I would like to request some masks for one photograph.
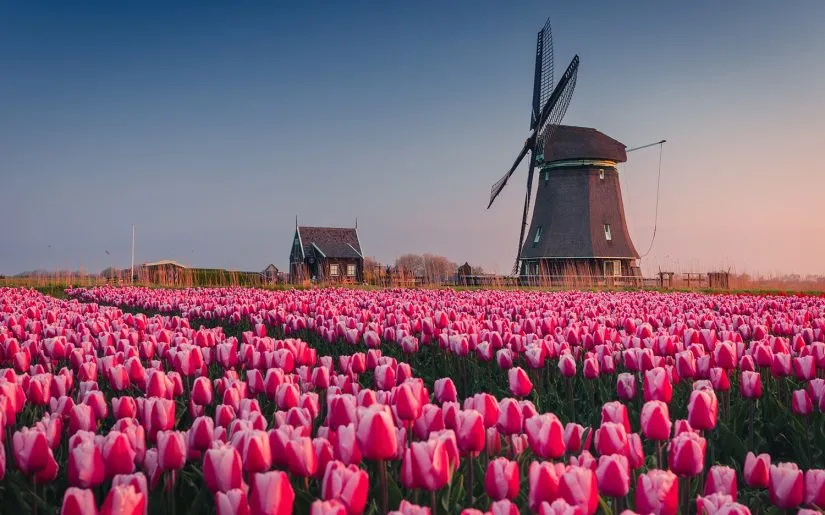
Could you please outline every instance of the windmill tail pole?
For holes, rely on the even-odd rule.
[[[640,146],[627,149],[626,148],[626,152],[630,152],[650,147],[652,146],[664,144],[666,141],[664,138],[663,140],[656,142]]]

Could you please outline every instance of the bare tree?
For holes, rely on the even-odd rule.
[[[400,274],[417,277],[424,277],[426,273],[424,256],[416,254],[405,254],[398,257],[394,263]]]

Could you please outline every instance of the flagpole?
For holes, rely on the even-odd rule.
[[[133,223],[132,228],[132,243],[131,264],[131,268],[130,283],[134,281],[134,258],[135,236],[135,227]]]

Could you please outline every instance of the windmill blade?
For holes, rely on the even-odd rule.
[[[568,80],[558,83],[562,88],[556,103],[550,112],[537,139],[536,149],[542,154],[547,143],[552,139],[553,135],[560,124],[571,102],[576,83],[577,73],[577,66],[573,71]]]
[[[554,72],[554,64],[552,38],[550,19],[548,18],[545,23],[544,27],[538,32],[534,76],[534,82],[531,119],[530,129],[533,130],[538,126],[541,109],[551,94],[553,86]]]
[[[575,55],[545,104],[542,109],[538,126],[541,130],[537,131],[540,135],[544,130],[552,113],[560,122],[569,104],[569,99],[575,86],[579,62],[579,56]],[[567,103],[560,102],[566,95]]]
[[[532,182],[536,161],[536,153],[534,150],[531,155],[531,159],[528,174],[527,186],[525,198],[523,214],[518,247],[516,255],[516,260],[513,269],[513,275],[518,274],[519,261],[521,250],[524,240],[524,236],[527,229],[527,220],[531,196]]]
[[[489,209],[495,199],[503,189],[505,185],[525,156],[528,150],[530,150],[534,142],[534,138],[532,135],[525,143],[521,151],[515,160],[510,170],[491,187],[491,194],[487,209]]]

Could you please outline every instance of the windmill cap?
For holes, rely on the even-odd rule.
[[[626,146],[622,143],[593,128],[563,125],[559,125],[553,132],[549,140],[543,142],[543,162],[548,163],[559,161],[589,159],[606,160],[624,163],[627,159]]]

